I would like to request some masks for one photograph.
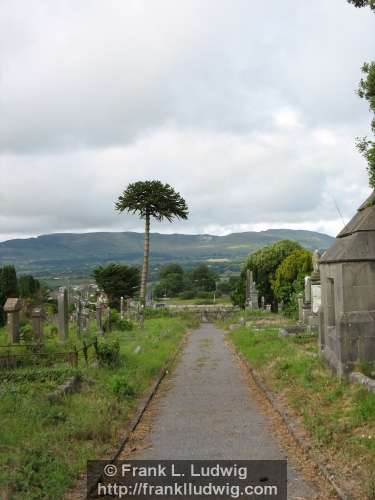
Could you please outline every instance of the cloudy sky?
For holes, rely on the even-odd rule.
[[[265,3],[246,0],[59,0],[0,0],[0,240],[52,232],[108,230],[142,230],[142,224],[135,218],[114,213],[114,201],[130,181],[155,178],[171,183],[186,199],[190,208],[190,221],[173,224],[154,224],[153,231],[215,234],[280,227],[312,229],[335,235],[343,224],[338,208],[346,222],[369,192],[365,162],[354,148],[355,137],[369,134],[370,113],[366,104],[355,95],[362,63],[375,58],[375,17],[369,9],[356,9],[342,0],[269,0]]]

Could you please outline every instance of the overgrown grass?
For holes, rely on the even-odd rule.
[[[250,363],[261,375],[271,389],[287,401],[301,418],[304,425],[308,430],[316,449],[334,458],[338,465],[338,471],[351,473],[355,471],[357,483],[362,485],[365,490],[356,493],[370,499],[371,479],[375,474],[375,395],[368,392],[357,385],[351,385],[333,376],[319,356],[316,339],[298,339],[291,337],[286,338],[278,336],[279,329],[277,325],[266,325],[255,328],[256,320],[253,326],[239,328],[229,334],[238,351],[243,353]]]
[[[0,498],[15,499],[59,499],[84,469],[87,460],[106,456],[118,440],[119,435],[138,399],[173,352],[188,327],[192,326],[187,318],[176,318],[152,318],[145,322],[145,329],[112,333],[110,338],[120,342],[120,363],[113,367],[99,367],[92,361],[87,368],[82,361],[78,369],[84,380],[81,392],[52,402],[47,399],[47,394],[67,377],[77,371],[65,365],[48,369],[28,369],[32,376],[28,377],[26,369],[17,370],[19,378],[13,375],[0,374]]]

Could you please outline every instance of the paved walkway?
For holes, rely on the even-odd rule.
[[[191,334],[180,360],[171,378],[169,390],[158,400],[156,411],[148,438],[149,446],[137,451],[133,459],[208,459],[247,460],[280,459],[285,457],[276,440],[271,433],[267,419],[260,411],[250,392],[239,367],[224,341],[224,334],[210,324],[205,324]],[[289,467],[289,493],[288,498],[301,500],[315,498],[317,493],[296,471]]]

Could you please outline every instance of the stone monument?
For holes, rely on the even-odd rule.
[[[308,324],[311,313],[312,308],[311,305],[311,280],[310,276],[305,276],[304,283],[305,283],[304,288],[304,292],[302,310],[302,320],[304,324]]]
[[[253,279],[253,273],[252,271],[248,269],[247,271],[246,278],[246,308],[252,310],[257,310],[259,309],[258,298],[258,293],[256,287],[256,285]]]
[[[321,305],[321,293],[320,270],[320,260],[321,256],[318,250],[315,250],[312,257],[313,267],[313,271],[311,275],[311,293],[312,309],[312,313],[315,315],[319,314],[319,312]]]
[[[104,334],[103,325],[103,319],[102,317],[103,305],[102,303],[99,299],[96,304],[96,325],[99,336]]]
[[[20,318],[21,304],[21,300],[17,298],[8,298],[5,303],[3,309],[7,314],[7,324],[9,336],[10,343],[19,343],[20,337]]]
[[[58,294],[58,326],[60,341],[64,342],[68,339],[69,335],[69,319],[68,302],[68,298],[67,291],[65,288]]]
[[[373,192],[363,205],[358,209],[357,213],[337,237],[333,244],[322,256],[320,260],[320,270],[322,299],[320,329],[320,344],[322,353],[327,362],[340,376],[352,370],[357,362],[375,362],[375,192]]]
[[[35,338],[39,344],[43,342],[43,337],[42,316],[42,309],[40,308],[34,308],[31,314],[32,326]]]
[[[124,319],[125,305],[125,301],[123,295],[120,300],[120,318],[123,319]]]

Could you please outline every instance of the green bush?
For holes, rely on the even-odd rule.
[[[129,381],[127,377],[122,375],[112,377],[110,383],[110,387],[113,393],[117,395],[118,397],[131,398],[135,397],[137,393],[136,389],[133,384]]]
[[[132,331],[134,327],[132,321],[125,319],[120,319],[116,322],[115,327],[116,329],[120,331]]]
[[[30,324],[26,324],[20,327],[20,338],[21,342],[28,343],[29,343],[33,342],[34,338],[34,334],[32,326]]]
[[[99,340],[97,347],[96,355],[100,366],[105,366],[110,367],[118,365],[120,360],[120,345],[118,339],[108,341],[106,340]]]

